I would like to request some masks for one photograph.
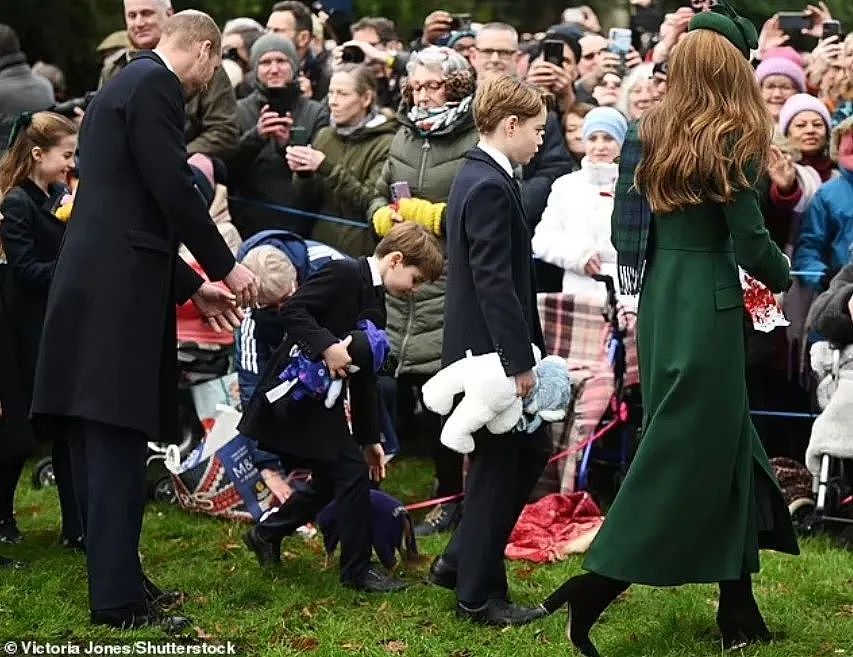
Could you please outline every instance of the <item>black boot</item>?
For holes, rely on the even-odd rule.
[[[542,605],[549,614],[554,612],[564,604],[568,605],[569,621],[566,633],[574,645],[585,657],[601,657],[589,637],[589,632],[603,611],[623,592],[629,587],[630,583],[612,579],[593,573],[587,573],[572,578],[567,581],[544,601]]]
[[[725,650],[731,650],[741,648],[747,645],[762,642],[768,642],[772,640],[772,636],[765,623],[753,595],[750,575],[746,574],[739,580],[725,581],[719,582],[720,592],[719,603],[717,615],[717,623],[721,633]]]

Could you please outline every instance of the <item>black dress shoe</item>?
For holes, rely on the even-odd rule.
[[[0,556],[0,570],[5,568],[18,570],[23,568],[27,565],[25,563],[11,559],[6,557]]]
[[[457,581],[457,571],[453,568],[444,560],[442,556],[438,556],[433,561],[430,567],[428,578],[428,582],[440,587],[451,590],[455,590]]]
[[[143,588],[145,593],[146,601],[160,612],[166,612],[183,606],[186,600],[186,596],[183,591],[177,590],[163,591],[146,576],[148,575],[143,574]]]
[[[243,542],[255,555],[261,567],[269,567],[281,564],[281,550],[280,543],[276,544],[263,539],[259,534],[257,526],[253,526],[243,537]]]
[[[178,635],[192,626],[192,622],[186,617],[162,614],[146,602],[135,606],[115,609],[96,611],[91,611],[90,618],[92,624],[106,626],[122,630],[150,627],[158,627],[170,635]]]
[[[22,542],[24,538],[18,528],[14,517],[0,520],[0,542],[10,544],[16,544]]]
[[[363,577],[358,580],[343,582],[344,586],[361,591],[373,593],[390,593],[400,591],[407,588],[408,584],[403,581],[387,575],[372,565]]]
[[[477,608],[470,608],[457,601],[456,612],[457,616],[480,624],[496,626],[515,626],[527,624],[533,621],[546,616],[547,612],[544,607],[526,608],[504,600],[494,599]]]

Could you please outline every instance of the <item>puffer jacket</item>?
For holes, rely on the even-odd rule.
[[[848,261],[848,252],[853,240],[853,172],[842,168],[840,177],[823,185],[815,195],[804,219],[793,261],[793,269],[800,271],[815,272],[814,276],[803,277],[803,282],[813,288],[822,291]]]
[[[387,159],[390,145],[398,126],[396,122],[378,114],[361,128],[348,135],[341,135],[331,126],[323,128],[317,133],[312,146],[326,155],[316,174],[303,177],[294,174],[293,183],[296,207],[309,211],[364,222],[368,205],[373,201],[376,182]],[[311,237],[354,257],[371,256],[377,243],[369,222],[365,222],[363,227],[340,225],[328,221],[316,220]]]
[[[390,203],[390,184],[406,181],[413,197],[436,203],[446,202],[454,179],[464,161],[465,154],[478,143],[478,136],[471,111],[467,112],[445,130],[423,137],[410,121],[403,109],[397,118],[402,125],[392,141],[388,159],[376,184],[377,195],[368,208],[368,220],[378,209]],[[421,286],[415,294],[405,298],[397,298],[387,295],[387,331],[399,363],[396,374],[412,374],[431,375],[440,370],[446,277],[442,276],[438,281]]]

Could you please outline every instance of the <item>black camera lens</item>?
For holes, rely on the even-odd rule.
[[[341,61],[345,63],[361,63],[365,61],[365,55],[362,49],[357,46],[352,45],[348,46],[344,46],[341,57]]]
[[[239,54],[239,50],[235,47],[233,47],[225,50],[222,55],[222,58],[237,62],[241,62],[241,58]]]

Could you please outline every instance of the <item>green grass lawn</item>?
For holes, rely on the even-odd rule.
[[[336,563],[325,569],[320,541],[294,538],[284,543],[284,566],[272,573],[262,572],[239,539],[246,526],[186,514],[177,508],[151,505],[146,513],[142,545],[146,571],[160,585],[185,589],[190,598],[183,611],[195,621],[198,636],[235,641],[246,655],[398,655],[447,657],[504,656],[532,657],[573,654],[564,633],[564,612],[527,627],[502,630],[476,626],[454,618],[452,593],[422,584],[429,561],[404,574],[414,585],[403,593],[378,598],[339,587]],[[29,562],[23,571],[0,571],[0,640],[34,638],[57,641],[118,640],[162,637],[154,630],[121,633],[89,626],[84,558],[57,547],[58,511],[55,489],[33,490],[28,471],[18,493],[18,522],[27,539],[17,547],[2,546],[1,553]],[[765,554],[761,575],[756,578],[756,595],[771,629],[784,632],[788,638],[769,646],[751,648],[741,654],[758,657],[853,656],[853,552],[836,549],[824,540],[804,540],[802,557]],[[722,652],[714,624],[716,586],[691,586],[674,589],[634,587],[608,611],[592,637],[605,657],[686,656],[718,655]],[[521,603],[536,603],[565,579],[580,570],[580,558],[541,568],[518,562],[510,564],[512,596]],[[386,490],[407,501],[421,499],[430,487],[430,467],[423,461],[408,460],[393,464]],[[424,555],[435,555],[443,546],[446,536],[420,542]]]

